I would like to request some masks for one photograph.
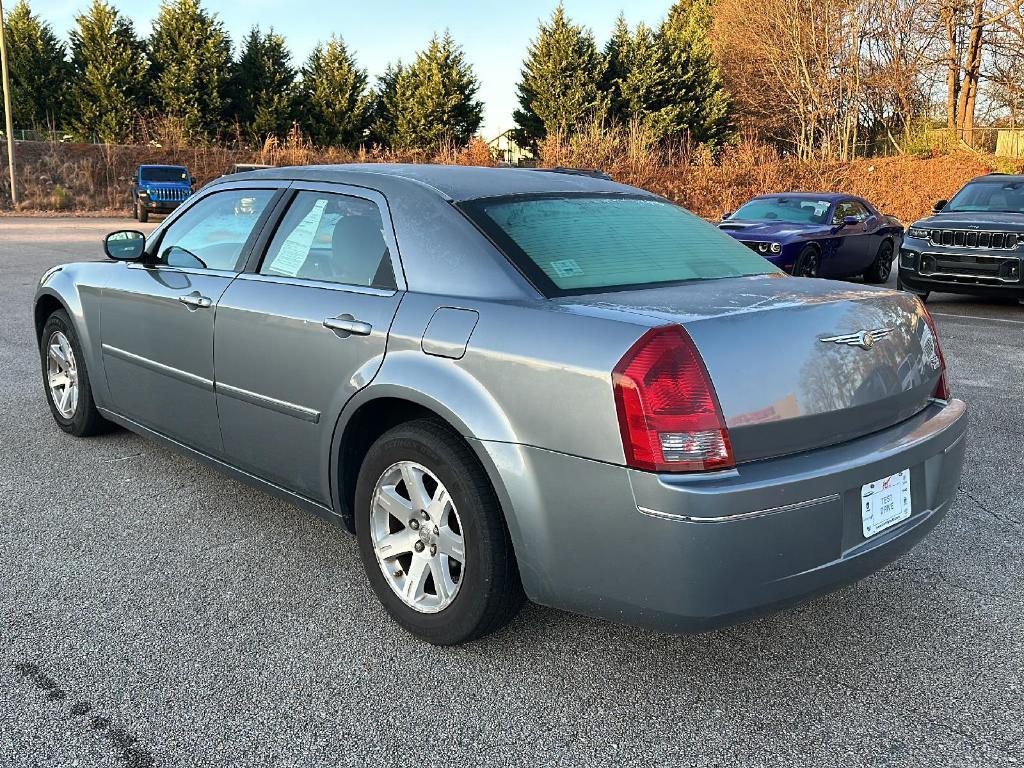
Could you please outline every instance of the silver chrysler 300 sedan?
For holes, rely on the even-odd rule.
[[[935,324],[916,297],[879,288],[789,277],[718,229],[654,194],[588,175],[523,169],[362,165],[271,169],[222,178],[201,190],[150,235],[118,231],[105,240],[109,261],[70,264],[49,270],[39,284],[34,308],[45,389],[56,423],[72,435],[91,435],[114,423],[168,444],[341,523],[356,534],[369,581],[385,608],[407,630],[433,643],[452,644],[491,632],[513,617],[524,596],[548,606],[675,631],[699,631],[798,601],[864,576],[909,550],[952,506],[964,456],[965,405],[950,396]]]

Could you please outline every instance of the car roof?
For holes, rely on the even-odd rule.
[[[139,168],[157,168],[178,169],[187,170],[187,167],[183,165],[163,164],[144,163],[139,165]]]
[[[1017,174],[991,173],[973,178],[970,183],[984,181],[1018,183],[1024,182],[1024,175]]]
[[[296,166],[258,170],[232,175],[231,181],[258,179],[297,180],[359,184],[386,192],[398,185],[411,185],[430,188],[451,201],[509,195],[578,192],[651,194],[626,185],[584,174],[537,169],[425,164],[357,163],[353,164]]]
[[[790,192],[785,192],[771,193],[757,196],[752,199],[759,199],[777,197],[783,197],[802,198],[820,200],[826,200],[830,202],[834,202],[847,199],[864,200],[858,196],[849,194],[830,192],[812,192],[798,191]]]

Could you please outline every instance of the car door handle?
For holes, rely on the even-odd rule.
[[[192,294],[184,295],[178,297],[179,302],[193,308],[208,308],[212,306],[213,301],[209,298],[198,294],[198,292],[193,292]]]
[[[372,324],[365,322],[356,320],[350,316],[342,316],[335,318],[330,317],[323,320],[323,326],[334,331],[362,336],[366,336],[370,334],[372,330]]]

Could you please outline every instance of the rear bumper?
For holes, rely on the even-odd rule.
[[[809,598],[861,578],[904,554],[931,530],[952,505],[962,468],[966,419],[964,403],[954,400],[947,404],[934,403],[912,419],[883,432],[817,451],[751,463],[732,471],[706,476],[656,475],[519,446],[514,459],[508,445],[486,444],[502,476],[510,525],[527,594],[535,601],[558,608],[671,631],[703,631]],[[861,485],[910,468],[913,515],[907,520],[865,541],[861,531]]]

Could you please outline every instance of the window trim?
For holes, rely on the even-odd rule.
[[[264,227],[263,235],[250,254],[242,275],[258,277],[265,282],[276,282],[320,288],[330,288],[357,293],[392,296],[397,292],[407,290],[407,283],[402,265],[391,213],[385,196],[377,190],[343,183],[291,181],[286,193],[275,211],[273,220]],[[260,270],[276,235],[290,207],[300,192],[331,194],[357,198],[375,205],[381,220],[383,237],[388,248],[396,289],[387,289],[346,283],[322,281],[306,278],[261,274]]]
[[[515,269],[546,299],[669,287],[699,282],[709,282],[713,280],[784,274],[769,261],[760,256],[769,269],[760,275],[725,276],[714,278],[693,278],[653,283],[649,282],[604,286],[597,286],[565,289],[557,286],[531,257],[483,211],[484,207],[497,201],[504,202],[551,199],[623,199],[656,202],[678,208],[699,219],[696,215],[668,199],[655,195],[641,193],[623,192],[574,191],[570,192],[524,193],[481,197],[452,203],[498,250]],[[722,233],[730,241],[736,243],[730,236]]]

